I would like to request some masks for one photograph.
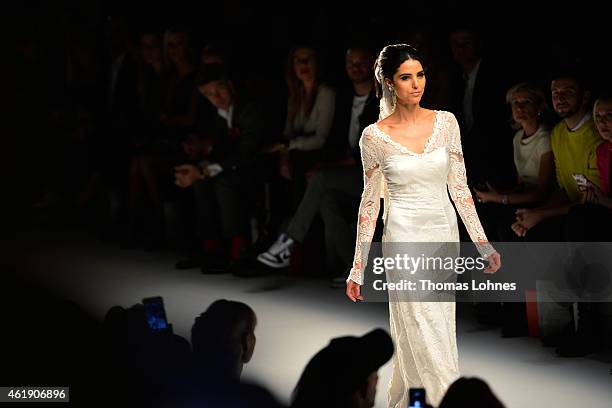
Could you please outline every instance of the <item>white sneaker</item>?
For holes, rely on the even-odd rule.
[[[290,265],[291,248],[294,242],[290,237],[283,233],[279,237],[275,243],[265,252],[258,255],[257,260],[266,265],[273,268],[284,268]]]

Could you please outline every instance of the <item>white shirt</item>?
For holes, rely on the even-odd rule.
[[[463,112],[467,131],[471,130],[474,123],[473,110],[473,96],[475,85],[476,79],[479,69],[481,63],[480,59],[467,76],[463,101]]]
[[[513,140],[514,152],[514,160],[517,172],[522,182],[528,185],[537,186],[539,183],[540,161],[542,155],[551,151],[550,132],[541,125],[534,134],[526,138],[523,138],[524,130],[522,129],[516,132]]]
[[[357,146],[359,140],[360,134],[360,125],[359,118],[363,111],[365,107],[366,102],[370,94],[367,94],[362,96],[354,95],[352,103],[352,108],[349,129],[348,139],[350,148],[353,149]]]
[[[585,123],[590,119],[591,115],[590,111],[589,113],[588,111],[583,117],[574,127],[569,130],[572,132],[573,132],[577,130]]]
[[[107,98],[108,106],[112,108],[114,96],[114,92],[116,85],[118,77],[119,71],[124,60],[126,55],[125,51],[119,55],[112,63],[111,68],[111,76],[109,85]]]
[[[231,104],[228,110],[218,109],[217,110],[218,115],[225,119],[227,123],[227,127],[230,128],[232,127],[232,123],[234,107]]]
[[[234,106],[231,104],[228,110],[221,109],[217,109],[218,115],[225,119],[227,124],[228,129],[232,127],[233,114],[234,110]],[[224,170],[218,163],[211,163],[204,166],[208,171],[210,177],[215,177]]]
[[[312,151],[323,147],[330,132],[334,115],[336,94],[334,89],[322,83],[318,88],[317,95],[310,115],[306,116],[303,105],[297,114],[292,125],[287,119],[284,134],[287,135],[294,133],[301,134],[290,141],[289,149],[294,149],[302,151]]]

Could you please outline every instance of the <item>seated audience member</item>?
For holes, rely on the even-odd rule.
[[[598,187],[600,182],[597,167],[596,148],[601,140],[597,133],[588,105],[590,93],[580,75],[570,72],[556,75],[551,84],[553,108],[563,120],[551,130],[551,145],[555,162],[556,177],[559,188],[545,203],[532,209],[521,208],[516,211],[517,216],[512,228],[517,235],[531,241],[560,241],[568,239],[569,214],[574,206],[582,201],[582,190],[573,175],[580,174],[591,184]],[[586,337],[579,336],[571,330],[559,336],[552,336],[542,339],[545,344],[561,346],[555,351],[562,356],[581,356],[595,348],[595,342],[585,341]],[[578,324],[581,333],[590,331],[585,328],[591,326],[590,304],[578,301]]]
[[[177,268],[181,269],[201,266],[203,273],[227,272],[232,262],[238,259],[247,243],[247,237],[249,230],[248,207],[257,176],[257,157],[264,130],[264,117],[260,104],[242,99],[225,68],[219,64],[210,64],[202,67],[196,80],[198,89],[217,109],[217,114],[215,129],[210,137],[207,152],[199,165],[186,164],[176,167],[176,184],[180,187],[185,188],[193,186],[199,232],[201,244],[195,257],[177,263]],[[221,239],[229,240],[229,253],[221,247]]]
[[[154,247],[163,243],[164,225],[161,186],[162,182],[159,176],[160,171],[166,156],[172,155],[166,146],[159,141],[166,137],[165,128],[162,124],[160,118],[162,107],[166,100],[166,71],[163,57],[161,36],[153,32],[146,31],[141,34],[138,49],[138,67],[137,86],[139,106],[138,129],[132,137],[136,148],[129,166],[127,208],[128,213],[125,234],[122,241],[122,248],[128,248],[136,245],[138,236],[143,228],[139,228],[141,224],[150,226],[148,233],[150,237],[148,243],[145,239],[145,247]],[[149,209],[152,216],[145,221],[143,216]]]
[[[612,167],[611,163],[612,151],[612,96],[606,95],[601,97],[595,102],[593,112],[594,121],[598,132],[602,139],[596,150],[597,167],[599,176],[600,184],[587,183],[586,189],[582,194],[582,202],[587,205],[573,207],[570,211],[569,231],[571,235],[570,241],[612,241],[612,196],[611,181]]]
[[[513,128],[517,129],[513,139],[514,162],[518,177],[517,185],[508,190],[499,190],[487,183],[488,190],[474,190],[479,203],[478,210],[488,237],[494,241],[512,241],[518,239],[510,227],[515,220],[515,212],[518,207],[533,206],[546,200],[554,188],[554,160],[550,145],[550,130],[546,122],[548,109],[544,93],[536,86],[524,82],[510,88],[506,96],[506,101],[511,107]],[[526,304],[522,302],[505,302],[502,307],[502,337],[515,337],[527,334]]]
[[[283,134],[284,141],[267,147],[266,152],[280,152],[280,175],[285,179],[290,180],[294,206],[298,204],[305,189],[306,174],[320,158],[320,153],[329,135],[334,117],[334,108],[336,95],[334,89],[322,82],[321,61],[315,49],[309,46],[298,46],[289,53],[286,69],[286,82],[289,93],[285,128]]]
[[[183,157],[182,144],[196,123],[196,106],[197,99],[194,85],[195,69],[193,50],[189,33],[183,28],[176,27],[166,31],[163,36],[162,61],[157,61],[155,55],[146,56],[149,52],[156,54],[156,50],[147,50],[146,42],[141,45],[145,48],[141,50],[143,61],[150,59],[150,74],[159,68],[163,71],[149,77],[148,89],[142,89],[139,96],[147,98],[141,104],[144,117],[155,127],[141,129],[156,134],[156,143],[139,152],[131,161],[129,180],[129,217],[123,244],[124,248],[134,246],[138,220],[146,209],[152,214],[145,223],[147,231],[145,246],[153,249],[165,246],[164,202],[173,190],[171,169]],[[165,90],[155,90],[162,85]],[[156,44],[150,44],[154,49]],[[144,201],[148,206],[142,206]]]
[[[478,378],[471,378],[461,377],[452,384],[449,387],[438,408],[460,408],[472,406],[482,408],[503,408],[504,406],[500,400],[496,397],[486,382]]]
[[[167,137],[171,146],[178,147],[183,138],[191,129],[195,121],[195,105],[196,95],[194,91],[194,81],[196,74],[196,68],[194,54],[189,33],[184,28],[174,28],[166,31],[163,40],[163,49],[166,66],[169,72],[168,79],[167,98],[160,117],[161,122],[167,128]]]
[[[544,119],[547,111],[546,100],[543,92],[535,86],[526,83],[522,83],[512,87],[507,94],[507,101],[511,106],[513,127],[518,129],[513,139],[514,153],[514,161],[518,176],[517,188],[507,192],[499,192],[492,187],[487,191],[477,189],[476,194],[481,203],[491,203],[514,207],[518,204],[527,204],[545,201],[550,193],[554,184],[555,166],[550,144],[550,132]],[[503,228],[510,230],[511,220],[515,219],[512,212],[504,211],[506,216]],[[497,236],[502,240],[504,239],[493,231],[488,232],[488,236]],[[509,220],[508,214],[512,216]],[[496,214],[499,218],[500,214]]]
[[[368,408],[374,406],[378,376],[378,369],[392,357],[394,350],[392,339],[383,329],[376,329],[361,337],[346,336],[332,339],[328,345],[317,353],[309,362],[303,372],[293,393],[291,408],[327,407],[332,408]]]
[[[581,200],[581,192],[574,177],[575,173],[581,174],[595,185],[599,186],[595,149],[600,142],[588,106],[590,93],[579,75],[574,73],[564,73],[555,76],[551,83],[553,108],[562,119],[551,131],[551,145],[554,158],[557,183],[559,187],[546,202],[535,208],[519,208],[516,212],[516,221],[511,227],[517,235],[532,240],[558,241],[565,238],[565,218],[570,208]]]
[[[612,139],[612,97],[604,95],[595,102],[593,116],[597,130],[602,139],[596,149],[597,165],[600,182],[599,186],[589,182],[582,193],[581,204],[577,204],[569,210],[567,222],[567,241],[572,242],[612,242],[612,196],[610,187]],[[589,353],[599,350],[602,346],[603,332],[606,319],[603,311],[609,303],[597,302],[577,302],[578,317],[576,331],[562,340],[560,346],[556,351],[560,356],[567,357],[583,356]],[[577,280],[588,291],[593,283],[587,274]]]
[[[164,63],[162,39],[156,32],[146,31],[141,34],[138,50],[138,71],[137,86],[140,105],[140,115],[141,121],[139,134],[137,136],[142,144],[141,147],[145,144],[155,142],[160,138],[164,137],[163,130],[160,119],[161,110],[166,100],[167,84],[166,80],[167,78],[166,67]]]
[[[377,120],[379,108],[373,84],[373,56],[370,50],[357,47],[347,50],[345,58],[346,74],[352,85],[337,94],[334,123],[320,162],[310,178],[304,195],[287,229],[266,252],[261,253],[257,259],[266,265],[275,268],[289,267],[292,248],[295,242],[303,242],[317,214],[321,214],[325,227],[325,240],[327,256],[327,266],[332,278],[332,285],[336,280],[339,287],[345,287],[345,272],[352,262],[352,250],[351,243],[354,239],[354,229],[344,215],[356,212],[363,186],[363,179],[359,146],[359,139],[364,128]],[[337,257],[340,261],[340,268],[335,261]]]

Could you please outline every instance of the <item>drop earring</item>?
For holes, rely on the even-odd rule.
[[[392,109],[395,110],[396,104],[396,94],[395,90],[393,86],[389,86],[389,90],[391,94],[392,102]]]

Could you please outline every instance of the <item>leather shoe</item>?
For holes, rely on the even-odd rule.
[[[213,257],[205,261],[201,266],[201,274],[220,274],[229,273],[231,267],[233,263],[233,260],[227,258]]]

